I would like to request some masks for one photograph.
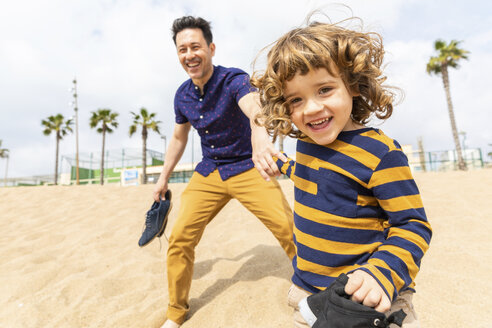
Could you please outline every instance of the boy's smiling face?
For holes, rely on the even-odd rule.
[[[285,82],[284,95],[289,107],[292,121],[301,132],[317,143],[323,145],[327,145],[335,141],[341,131],[355,130],[363,126],[352,121],[351,117],[353,98],[357,94],[353,94],[349,91],[340,77],[331,75],[326,68],[321,68],[309,71],[305,76],[297,73],[292,80]]]

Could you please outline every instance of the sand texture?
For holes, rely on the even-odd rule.
[[[0,327],[158,327],[164,322],[167,303],[167,280],[165,266],[167,243],[163,237],[161,249],[157,240],[144,248],[139,248],[137,242],[141,234],[145,213],[151,204],[152,185],[130,187],[104,186],[0,188]],[[492,327],[492,236],[492,168],[468,172],[428,173],[415,175],[421,191],[427,213],[435,234],[417,279],[417,292],[413,301],[423,327]],[[286,304],[286,294],[289,287],[292,269],[288,259],[269,231],[256,218],[233,199],[210,224],[196,250],[196,264],[190,297],[191,313],[183,328],[203,328],[292,327],[291,311]],[[174,201],[167,234],[174,223],[185,184],[173,184]],[[293,201],[292,182],[282,179],[281,184],[291,205]]]

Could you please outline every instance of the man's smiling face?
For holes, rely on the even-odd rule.
[[[179,32],[176,36],[176,47],[180,63],[195,84],[201,87],[209,80],[213,72],[212,58],[215,53],[215,44],[213,43],[207,44],[207,43],[200,28],[188,28]]]

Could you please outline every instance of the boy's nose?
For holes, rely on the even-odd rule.
[[[315,99],[310,99],[307,101],[305,113],[306,112],[308,114],[317,112],[323,109],[323,104]]]

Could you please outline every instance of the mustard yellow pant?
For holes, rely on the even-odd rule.
[[[262,221],[278,240],[290,259],[295,255],[292,226],[293,222],[292,211],[277,181],[273,179],[267,182],[262,178],[257,170],[254,168],[223,181],[217,169],[207,177],[195,172],[181,196],[181,204],[178,215],[170,236],[167,257],[167,263],[169,302],[167,313],[167,318],[179,324],[183,323],[189,308],[188,301],[192,278],[196,246],[199,242],[206,226],[226,204],[231,198],[235,198]]]

